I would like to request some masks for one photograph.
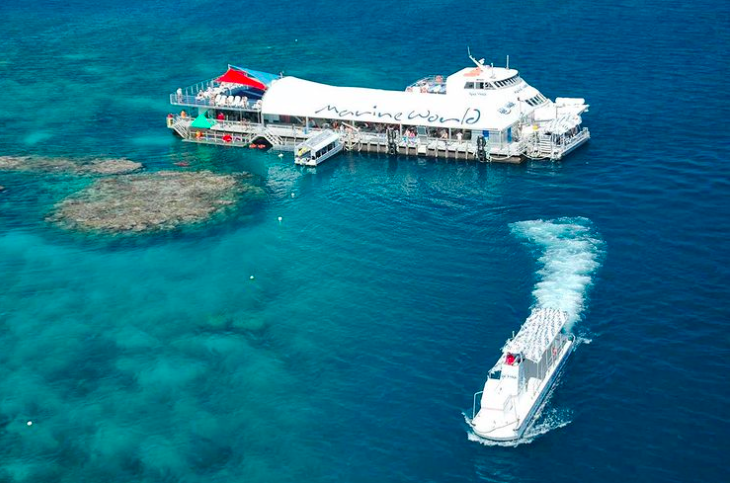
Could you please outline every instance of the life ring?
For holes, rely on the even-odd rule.
[[[224,142],[229,143],[232,141],[232,136],[228,134],[227,134],[223,136],[222,139]]]
[[[259,144],[257,147],[259,148],[257,149],[265,149],[266,147],[267,146],[263,144]]]

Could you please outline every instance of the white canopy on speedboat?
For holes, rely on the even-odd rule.
[[[349,87],[338,87],[308,81],[293,77],[285,77],[272,82],[262,101],[262,114],[267,115],[285,115],[306,118],[329,119],[358,122],[413,125],[442,128],[501,131],[516,123],[520,116],[519,107],[511,100],[513,96],[508,90],[504,94],[493,91],[489,96],[471,95],[461,92],[453,94],[434,94]]]
[[[298,152],[301,148],[310,149],[316,151],[332,143],[333,143],[339,139],[339,135],[331,130],[325,130],[320,132],[297,146],[296,151]]]
[[[514,354],[522,354],[528,359],[534,362],[539,362],[543,354],[567,322],[568,318],[568,313],[560,310],[548,308],[542,308],[534,310],[522,326],[517,335],[507,342],[502,351]]]

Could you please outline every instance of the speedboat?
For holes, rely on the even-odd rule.
[[[299,144],[295,149],[295,164],[307,166],[316,166],[340,152],[343,147],[339,135],[331,130],[325,130],[316,134],[304,142]]]
[[[575,337],[566,330],[569,314],[560,310],[549,308],[536,308],[528,317],[518,333],[508,340],[502,350],[502,355],[488,374],[483,390],[474,394],[472,417],[469,423],[476,435],[487,440],[498,441],[510,441],[520,439],[532,424],[575,346]]]

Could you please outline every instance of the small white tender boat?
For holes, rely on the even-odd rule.
[[[541,308],[533,311],[516,335],[505,343],[502,356],[494,367],[490,370],[483,390],[474,394],[472,418],[470,423],[475,434],[483,438],[496,441],[508,441],[521,438],[533,421],[537,412],[544,402],[566,361],[574,348],[575,337],[565,332],[565,326],[568,320],[567,312],[555,309]],[[477,398],[480,394],[479,407],[477,412]]]
[[[316,166],[333,156],[342,150],[342,146],[339,135],[331,130],[324,130],[296,146],[295,151],[295,163],[299,165],[312,166]]]

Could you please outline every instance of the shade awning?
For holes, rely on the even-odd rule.
[[[217,81],[223,83],[223,82],[243,85],[263,90],[267,88],[265,84],[249,76],[246,72],[229,67],[226,73],[217,79]]]
[[[274,74],[251,69],[237,66],[230,65],[230,67],[235,69],[239,71],[245,72],[250,77],[264,84],[268,88],[274,80],[279,79],[281,76],[278,74]]]
[[[319,118],[354,122],[383,123],[475,130],[504,130],[518,122],[521,114],[517,108],[509,110],[501,109],[506,102],[504,97],[494,98],[457,94],[432,94],[349,87],[339,87],[316,83],[292,77],[284,77],[275,81],[263,97],[262,113],[266,115],[288,115],[303,118]]]
[[[216,121],[209,119],[203,114],[200,114],[191,124],[191,128],[209,129],[216,124]]]
[[[556,336],[566,324],[568,320],[568,316],[566,312],[560,310],[549,308],[535,309],[527,319],[516,336],[507,342],[502,352],[516,354],[522,353],[528,359],[536,363],[541,359],[543,354],[554,340]]]

